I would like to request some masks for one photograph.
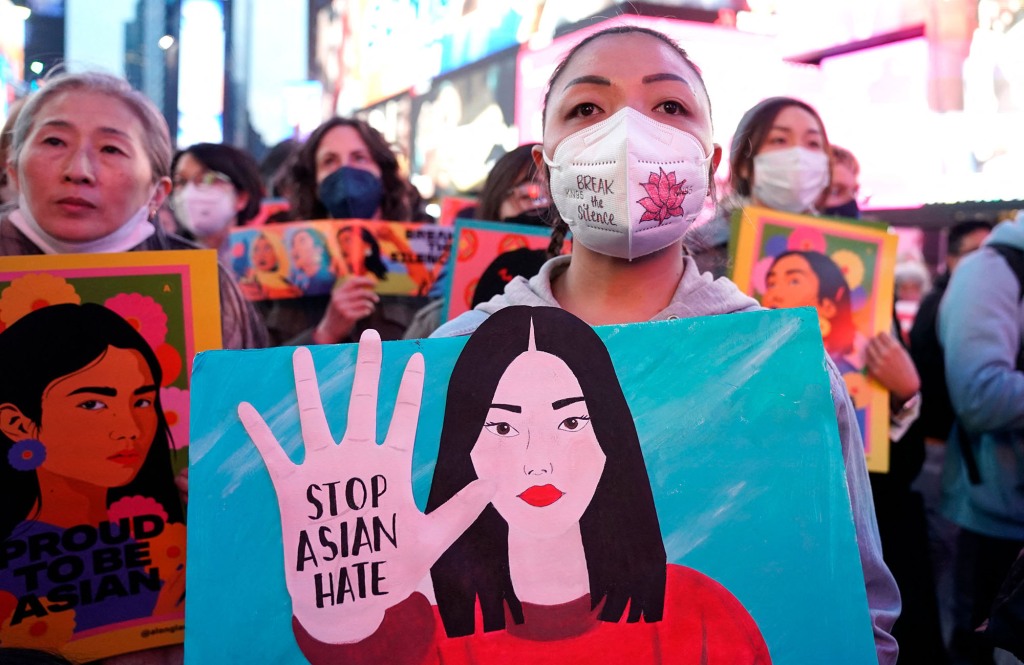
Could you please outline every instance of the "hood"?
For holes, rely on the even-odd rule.
[[[762,309],[756,300],[744,294],[729,280],[724,278],[714,279],[709,273],[701,273],[692,258],[686,256],[684,272],[672,301],[666,308],[653,317],[652,321],[732,313]],[[504,292],[477,306],[477,310],[491,314],[505,307],[515,305],[538,306],[559,306],[551,290],[551,281],[569,266],[570,256],[560,256],[546,262],[537,275],[528,280],[522,277],[517,277],[507,285]]]
[[[1015,220],[1003,222],[996,226],[990,236],[986,239],[985,244],[993,243],[994,242],[1010,245],[1024,250],[1024,211],[1020,211]]]

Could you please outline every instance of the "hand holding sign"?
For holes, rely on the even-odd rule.
[[[430,515],[423,515],[414,502],[411,480],[412,454],[422,394],[424,363],[420,353],[410,357],[401,381],[392,420],[382,446],[375,442],[378,386],[383,350],[378,333],[368,329],[360,340],[346,432],[340,444],[334,442],[323,410],[313,359],[307,348],[297,348],[292,358],[305,458],[298,466],[290,460],[259,413],[246,401],[238,405],[239,417],[266,464],[278,498],[284,549],[286,584],[291,597],[293,614],[311,636],[323,642],[338,644],[356,642],[372,634],[379,626],[386,610],[408,597],[447,547],[469,527],[490,500],[493,488],[482,481],[474,481]]]

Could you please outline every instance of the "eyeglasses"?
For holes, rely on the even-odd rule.
[[[524,207],[531,207],[536,208],[550,206],[550,200],[542,186],[534,182],[525,182],[511,188],[505,197],[519,204]]]
[[[191,183],[197,185],[225,185],[233,187],[233,183],[230,177],[223,173],[215,171],[205,171],[196,178],[188,179],[177,177],[174,179],[173,186],[177,188],[183,187],[187,184]]]

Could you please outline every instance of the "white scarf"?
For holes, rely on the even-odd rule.
[[[41,227],[31,213],[25,197],[20,195],[18,209],[13,210],[9,216],[9,221],[45,254],[109,253],[129,251],[155,233],[155,228],[149,220],[149,204],[145,204],[123,225],[111,233],[95,240],[80,242],[72,242],[59,240],[48,233]]]

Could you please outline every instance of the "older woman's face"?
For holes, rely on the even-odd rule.
[[[606,457],[590,424],[590,414],[579,383],[567,364],[553,354],[527,350],[509,365],[499,382],[479,436],[471,452],[471,459],[478,477],[494,482],[498,488],[491,503],[512,529],[539,536],[558,536],[576,526],[592,499],[604,469]]]
[[[122,101],[99,93],[73,90],[55,96],[38,111],[12,174],[17,188],[25,198],[30,211],[44,231],[64,242],[89,242],[106,236],[117,230],[144,206],[158,207],[166,196],[170,181],[156,183],[146,150],[143,127],[136,115]]]

